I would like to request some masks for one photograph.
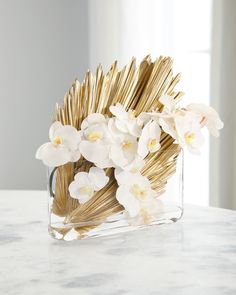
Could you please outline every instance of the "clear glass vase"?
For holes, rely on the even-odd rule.
[[[154,178],[154,188],[157,192],[158,210],[153,214],[151,218],[139,218],[141,217],[130,218],[124,209],[117,203],[115,198],[116,190],[112,191],[110,196],[113,200],[114,207],[108,208],[104,205],[102,196],[100,196],[100,203],[97,196],[95,202],[88,205],[80,205],[78,200],[71,198],[68,191],[68,187],[78,169],[75,164],[67,164],[59,168],[49,169],[48,174],[49,213],[49,233],[53,238],[67,241],[108,235],[144,228],[148,226],[158,225],[175,222],[180,219],[183,213],[183,151],[179,149],[177,153],[168,149],[168,158],[165,150],[160,152],[158,157],[152,164],[152,171],[147,176],[151,182]],[[86,171],[86,165],[78,171]],[[103,191],[106,195],[109,188]]]

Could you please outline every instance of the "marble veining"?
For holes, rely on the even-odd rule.
[[[67,242],[54,240],[47,234],[47,199],[46,192],[34,191],[0,191],[0,294],[18,295],[61,294],[71,295],[75,294],[84,295],[171,295],[236,295],[236,211],[213,208],[203,208],[187,205],[182,220],[174,224],[151,227],[147,229],[113,236],[79,241]]]

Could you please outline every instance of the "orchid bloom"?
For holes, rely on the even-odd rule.
[[[211,107],[203,104],[193,103],[187,106],[186,109],[200,116],[200,123],[202,127],[206,126],[211,134],[216,137],[220,136],[219,135],[219,131],[218,130],[222,129],[224,125],[219,116],[217,112]]]
[[[187,113],[183,116],[176,116],[175,119],[177,134],[178,134],[177,143],[182,147],[183,147],[187,146],[188,150],[192,153],[199,154],[200,150],[200,147],[204,144],[204,140],[203,136],[201,132],[201,128],[200,124],[196,115],[190,112],[185,112]]]
[[[181,113],[182,113],[180,109],[176,109],[176,103],[174,99],[171,96],[167,95],[163,95],[165,96],[161,96],[159,100],[163,105],[164,107],[162,111],[158,116],[158,121],[164,132],[170,135],[175,139],[179,138],[178,137],[176,130],[176,128],[175,117]]]
[[[119,203],[123,206],[130,217],[136,217],[144,211],[148,214],[148,210],[152,210],[153,206],[153,202],[155,202],[155,192],[151,188],[150,182],[147,178],[143,176],[139,173],[131,173],[126,171],[116,170],[115,175],[117,182],[119,186],[116,192],[116,197]]]
[[[142,114],[141,112],[137,118],[137,121],[138,125],[143,127],[145,125],[150,121],[155,119],[153,118],[152,114],[153,116],[154,112],[142,112]],[[155,114],[157,113],[156,111]]]
[[[133,161],[129,164],[122,168],[124,169],[124,170],[132,173],[136,173],[140,171],[141,171],[145,164],[145,161],[138,155],[136,155]]]
[[[170,96],[166,94],[159,98],[159,102],[164,106],[162,112],[153,111],[151,112],[143,112],[139,115],[137,119],[139,124],[141,125],[145,125],[147,123],[151,120],[157,120],[161,117],[168,118],[168,117],[172,117],[176,110],[176,101]]]
[[[128,113],[120,103],[118,103],[114,106],[110,106],[109,110],[115,117],[115,124],[118,130],[125,133],[130,133],[132,136],[139,137],[141,132],[141,128],[138,124],[137,119],[135,116],[135,112],[133,110],[129,110]]]
[[[116,119],[114,118],[110,118],[108,122],[108,129],[110,133],[110,138],[109,157],[113,164],[113,167],[120,167],[125,170],[132,170],[134,165],[137,167],[138,166],[142,167],[142,160],[138,158],[137,152],[138,142],[136,137],[128,133],[124,133],[119,130],[116,125]]]
[[[144,127],[142,131],[141,135],[139,139],[138,146],[138,154],[143,158],[145,158],[148,154],[149,152],[152,153],[157,151],[160,147],[160,137],[161,131],[160,127],[158,123],[154,121],[149,121]]]
[[[114,167],[120,167],[124,169],[125,169],[125,167],[133,163],[133,162],[136,158],[138,145],[137,138],[131,135],[127,134],[119,134],[116,136],[114,136],[113,141],[111,144],[110,149],[109,156],[113,163],[114,163]]]
[[[169,134],[173,137],[175,137],[176,136],[174,118],[174,113],[168,113],[168,114],[164,112],[162,113],[155,111],[151,111],[153,112],[142,112],[138,117],[138,124],[142,126],[144,126],[149,123],[149,122],[154,121],[158,122],[159,126],[161,126],[164,132],[168,133]]]
[[[135,217],[131,219],[129,219],[130,215],[126,212],[124,212],[129,224],[134,226],[146,224],[150,224],[153,220],[157,220],[158,218],[162,213],[164,209],[164,206],[162,201],[155,198],[150,198],[148,202],[142,204],[142,208],[140,209],[139,214]]]
[[[109,148],[110,138],[107,124],[107,120],[102,114],[94,113],[89,115],[82,123],[81,126],[82,136],[82,140],[80,144],[80,150],[83,157],[87,160],[93,163],[98,167],[103,168],[112,167],[112,163],[109,159]]]
[[[86,172],[79,172],[75,175],[74,179],[69,186],[69,191],[72,198],[78,199],[81,204],[83,204],[87,202],[87,201],[91,199],[95,191],[99,191],[101,189],[108,183],[109,179],[110,178],[106,176],[105,171],[101,169],[96,167],[91,167],[88,173]]]
[[[63,165],[69,162],[74,162],[78,161],[81,155],[79,150],[79,146],[81,139],[80,132],[76,131],[78,130],[72,126],[68,125],[62,125],[58,120],[52,124],[50,128],[49,133],[50,142],[48,142],[39,147],[36,153],[36,158],[42,160],[44,164],[50,167],[55,167]]]
[[[162,113],[163,114],[167,114],[165,115],[172,114],[176,111],[176,101],[170,96],[166,94],[162,96],[161,96],[159,100],[159,102],[161,102],[162,103],[164,107]]]
[[[164,106],[162,112],[153,111],[151,112],[145,112],[141,113],[138,117],[138,123],[145,126],[147,124],[151,121],[156,121],[162,128],[165,133],[170,134],[173,138],[177,139],[177,135],[175,126],[175,122],[174,117],[178,114],[183,112],[179,109],[176,109],[176,103],[174,99],[171,96],[167,95],[162,95],[159,100],[163,105]]]

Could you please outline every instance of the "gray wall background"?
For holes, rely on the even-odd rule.
[[[210,159],[210,185],[210,205],[220,207],[231,209],[236,209],[236,118],[235,114],[236,106],[236,90],[235,86],[236,80],[236,60],[235,56],[236,50],[236,0],[230,0],[226,1],[222,0],[214,0],[213,4],[213,23],[212,46],[213,52],[212,56],[211,85],[211,90],[212,104],[216,109],[220,110],[221,115],[224,122],[224,128],[221,133],[220,140],[215,141],[212,139]]]
[[[76,77],[82,78],[88,67],[88,32],[87,1],[79,0],[42,0],[38,1],[32,0],[0,0],[0,135],[0,189],[45,189],[46,185],[45,168],[40,161],[35,160],[35,152],[38,146],[48,140],[48,131],[54,112],[55,103],[62,101],[65,92]]]

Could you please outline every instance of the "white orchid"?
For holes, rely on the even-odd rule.
[[[174,138],[175,138],[176,140],[177,136],[175,125],[175,116],[180,114],[181,112],[182,114],[182,110],[178,108],[176,108],[176,102],[171,96],[167,95],[162,95],[159,100],[163,105],[164,106],[162,112],[153,111],[151,112],[145,112],[141,113],[138,117],[138,123],[142,125],[146,125],[147,124],[151,121],[156,121],[161,127],[164,132],[170,135]]]
[[[111,143],[109,155],[110,158],[114,164],[114,167],[120,167],[124,169],[125,169],[125,167],[130,165],[135,161],[137,153],[138,143],[137,138],[129,134],[119,134],[118,136],[114,137],[113,138],[113,142]]]
[[[159,98],[159,102],[161,102],[162,103],[164,107],[162,113],[163,114],[169,115],[173,114],[176,110],[177,109],[176,107],[176,103],[175,99],[171,97],[172,96],[165,94],[167,95],[164,95]]]
[[[118,170],[120,171],[115,171],[115,175],[117,182],[119,186],[116,192],[116,197],[118,201],[125,209],[130,217],[135,217],[142,213],[144,209],[147,213],[152,211],[153,207],[153,202],[155,202],[155,191],[152,190],[149,180],[145,177],[138,173],[132,173],[125,171]]]
[[[94,163],[97,166],[101,168],[116,167],[121,167],[126,170],[130,170],[134,171],[142,168],[144,163],[137,154],[137,150],[138,144],[137,137],[131,135],[131,134],[120,131],[117,127],[116,118],[111,118],[107,120],[103,115],[99,114],[91,114],[84,120],[81,127],[83,132],[82,141],[80,145],[81,154],[89,161]]]
[[[140,171],[141,171],[145,164],[145,162],[143,158],[142,158],[138,155],[136,155],[133,161],[129,164],[122,168],[124,169],[124,170],[132,173],[136,173]]]
[[[146,224],[150,224],[152,221],[157,220],[159,216],[163,213],[164,207],[163,203],[162,201],[155,198],[151,198],[149,201],[149,202],[143,204],[142,208],[140,209],[139,214],[135,217],[130,219],[129,217],[130,217],[128,213],[126,212],[124,212],[124,214],[128,220],[128,222],[129,224],[134,226]]]
[[[162,111],[159,115],[158,113],[158,121],[164,132],[170,135],[175,139],[179,138],[178,137],[176,130],[176,124],[175,120],[176,116],[183,115],[182,110],[178,108],[176,108],[176,102],[172,97],[168,95],[163,95],[165,96],[161,96],[159,100],[163,105],[164,106]]]
[[[204,140],[203,136],[201,132],[201,127],[197,116],[194,114],[190,112],[186,112],[185,115],[181,116],[181,115],[175,117],[176,129],[178,135],[177,142],[180,146],[184,147],[187,146],[188,150],[193,153],[198,154],[199,154],[200,148],[203,144]]]
[[[52,124],[50,128],[49,133],[50,142],[48,142],[39,147],[36,153],[36,158],[42,160],[44,164],[50,167],[55,167],[63,165],[69,162],[74,162],[78,161],[81,155],[79,149],[79,144],[81,140],[81,136],[77,129],[72,126],[68,125],[63,125],[57,121]]]
[[[133,136],[139,137],[141,133],[141,128],[138,124],[138,123],[137,119],[135,115],[135,111],[131,110],[128,111],[128,113],[120,103],[118,103],[114,106],[110,106],[109,110],[115,117],[115,124],[118,130],[125,133],[129,133]]]
[[[82,140],[80,144],[80,149],[81,153],[85,159],[93,163],[98,167],[103,168],[112,167],[113,163],[110,161],[109,157],[110,141],[110,137],[107,124],[108,122],[106,118],[102,114],[94,113],[88,116],[81,124],[82,136]]]
[[[88,173],[86,172],[79,172],[75,175],[74,180],[69,186],[69,191],[72,198],[78,199],[81,204],[83,204],[92,198],[93,195],[95,191],[99,191],[101,189],[108,183],[109,179],[109,177],[107,177],[105,173],[102,169],[95,167],[91,167]]]
[[[142,112],[142,114],[141,112],[137,118],[137,121],[138,125],[143,127],[145,125],[150,121],[156,119],[153,116],[153,114],[155,114],[158,112]]]
[[[174,115],[177,109],[178,110],[176,107],[176,102],[171,96],[167,95],[164,95],[159,98],[159,103],[160,101],[163,105],[163,109],[162,112],[152,110],[154,111],[150,112],[144,112],[140,113],[138,117],[137,116],[138,124],[143,125],[147,124],[150,120],[154,120],[158,121],[160,117],[161,118],[168,118],[173,117],[173,113]]]
[[[136,137],[131,135],[131,134],[120,131],[117,127],[115,118],[110,118],[108,121],[108,128],[110,136],[109,156],[110,162],[111,160],[113,164],[112,167],[121,167],[122,169],[129,170],[133,169],[133,166],[142,166],[141,159],[140,160],[137,154],[137,152],[138,142]]]
[[[161,130],[159,124],[155,121],[149,121],[144,127],[142,131],[141,135],[139,139],[138,146],[138,154],[143,158],[145,158],[148,154],[149,152],[152,153],[157,151],[160,147],[160,140]]]
[[[206,126],[211,134],[214,136],[218,137],[219,136],[219,132],[218,130],[222,129],[224,125],[219,116],[217,112],[211,107],[204,104],[192,103],[187,106],[186,109],[200,116],[200,123],[202,127]]]

